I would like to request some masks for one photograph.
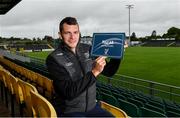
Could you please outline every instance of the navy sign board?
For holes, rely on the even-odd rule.
[[[91,52],[91,56],[106,56],[112,58],[117,58],[119,59],[123,57],[124,49],[125,33],[94,33],[93,36],[92,47]]]

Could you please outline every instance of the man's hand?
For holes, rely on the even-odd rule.
[[[106,59],[105,61],[106,57],[101,56],[99,57],[95,60],[95,64],[92,70],[92,72],[96,78],[102,71],[103,71],[104,67],[106,64]]]

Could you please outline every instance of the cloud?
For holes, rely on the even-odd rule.
[[[137,37],[149,35],[155,30],[161,35],[167,31],[167,29],[173,26],[180,28],[180,21],[179,23],[180,15],[180,1],[178,0],[95,0],[35,0],[23,0],[6,14],[7,15],[0,16],[0,31],[2,36],[9,37],[13,36],[22,37],[43,37],[46,35],[50,35],[58,38],[57,31],[58,33],[58,26],[61,19],[67,16],[73,16],[77,18],[79,22],[81,30],[82,35],[92,35],[93,32],[125,32],[128,36],[128,10],[125,6],[129,4],[134,4],[133,9],[131,9],[131,32],[135,32]]]

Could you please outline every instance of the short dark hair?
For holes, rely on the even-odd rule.
[[[62,32],[63,28],[63,24],[66,23],[69,25],[78,25],[78,23],[76,19],[77,18],[71,17],[66,17],[60,22],[59,27],[59,31]]]

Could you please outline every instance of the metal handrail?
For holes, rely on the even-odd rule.
[[[180,87],[175,86],[162,83],[154,82],[155,81],[146,80],[134,77],[132,77],[124,75],[118,74],[114,74],[122,77],[124,77],[134,79],[144,82],[157,84],[163,86],[167,86],[173,88],[180,89]]]
[[[161,83],[151,81],[147,80],[144,80],[139,78],[131,77],[124,75],[116,74],[113,78],[102,76],[104,75],[101,75],[98,77],[107,78],[107,84],[111,84],[112,86],[121,87],[128,89],[132,89],[136,91],[140,91],[146,94],[148,94],[152,96],[157,96],[162,98],[172,100],[170,101],[180,102],[180,87],[178,87]],[[166,89],[159,88],[157,87],[162,87]],[[105,79],[101,80],[100,78],[100,81],[102,81]],[[118,75],[118,80],[117,78]]]

